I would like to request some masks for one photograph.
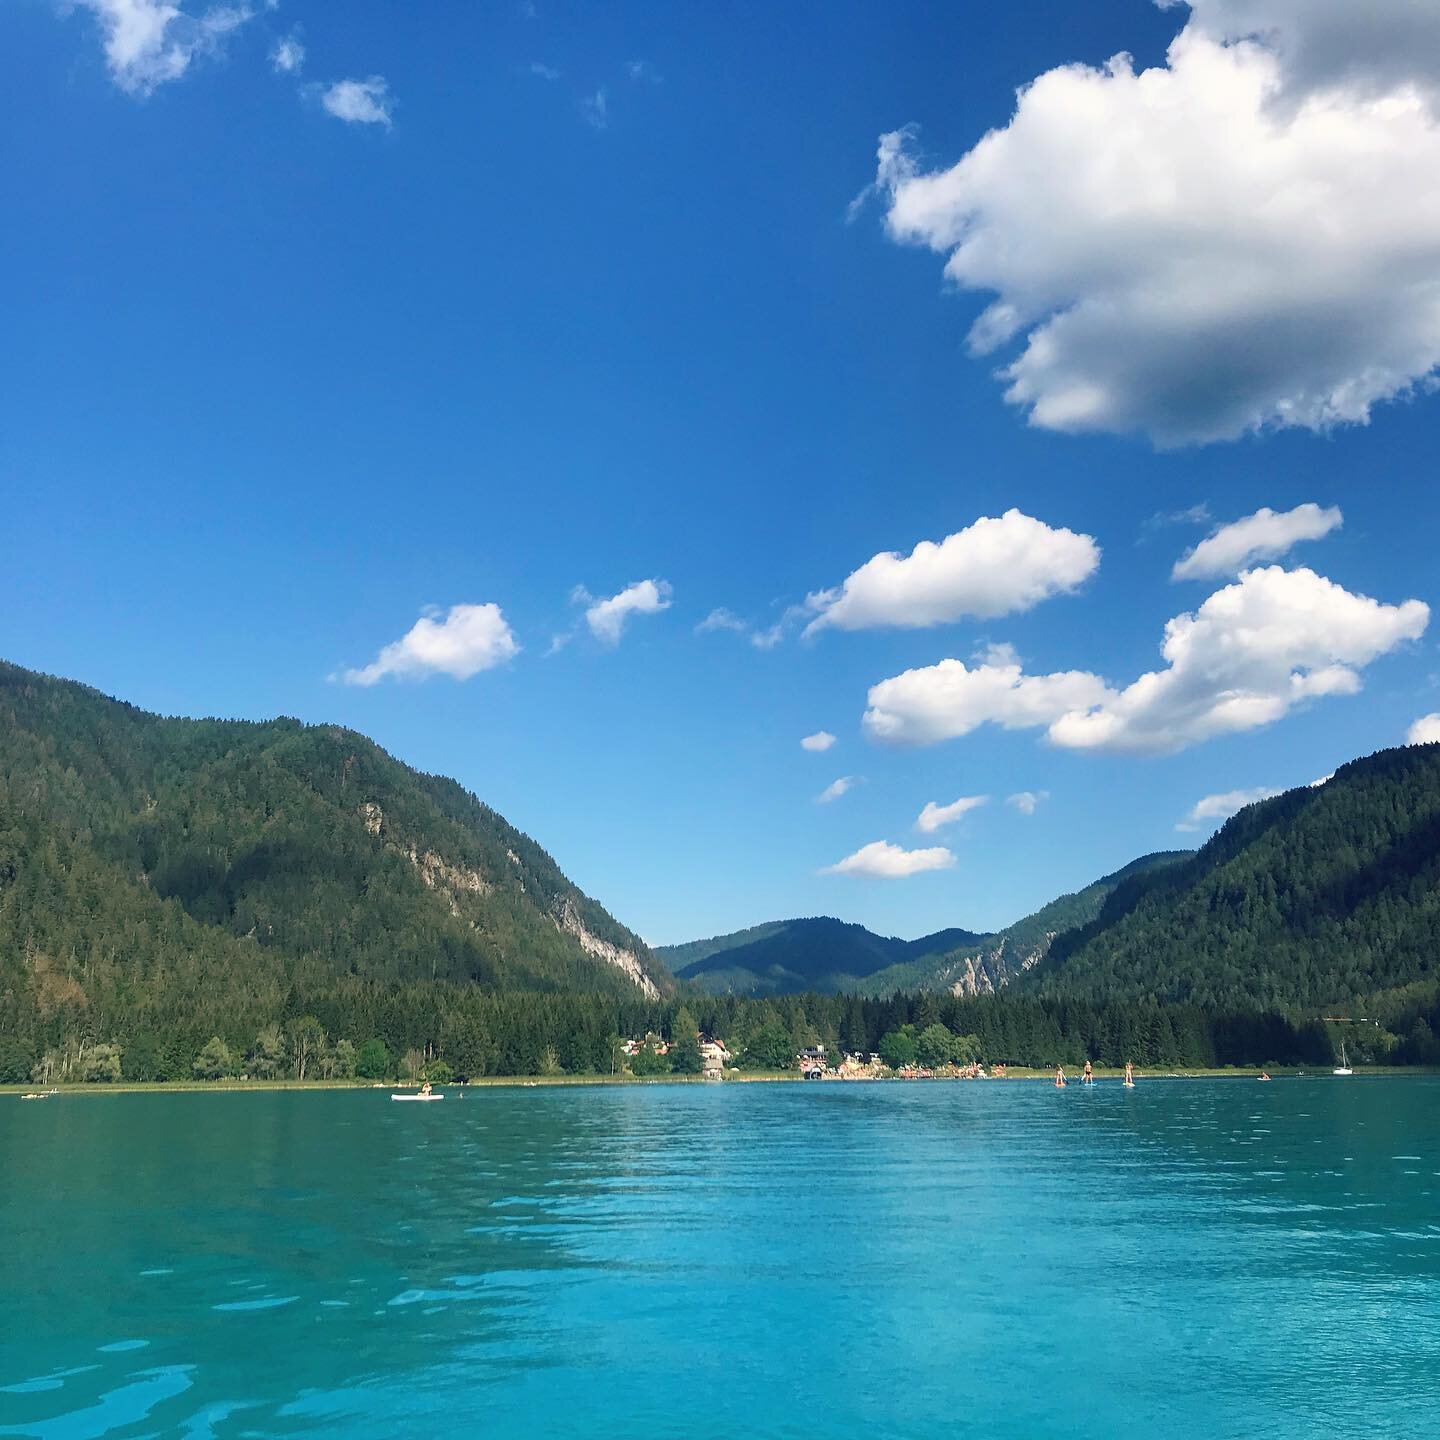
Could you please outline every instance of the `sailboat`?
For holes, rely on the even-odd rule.
[[[1342,1038],[1341,1049],[1340,1064],[1333,1069],[1333,1074],[1337,1076],[1349,1076],[1353,1075],[1353,1071],[1348,1062],[1344,1041]]]

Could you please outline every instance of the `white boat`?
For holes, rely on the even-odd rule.
[[[391,1100],[396,1101],[423,1102],[444,1100],[445,1096],[439,1093],[427,1092],[418,1092],[416,1093],[392,1093]]]
[[[1335,1067],[1332,1073],[1337,1076],[1349,1076],[1353,1075],[1353,1069],[1349,1066],[1343,1039],[1342,1038],[1341,1050],[1340,1065]]]

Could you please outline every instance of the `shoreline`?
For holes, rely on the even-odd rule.
[[[47,1086],[36,1084],[0,1084],[0,1100],[43,1091],[59,1096],[137,1094],[234,1094],[337,1091],[402,1091],[418,1089],[419,1081],[303,1080],[131,1082],[72,1082]],[[799,1083],[814,1086],[833,1084],[917,1084],[958,1083],[963,1077],[940,1076],[926,1080],[895,1077],[862,1077],[805,1082],[797,1071],[734,1073],[717,1082],[693,1075],[627,1076],[498,1076],[436,1086],[440,1091],[502,1088],[622,1087],[733,1084]],[[1220,1067],[1177,1070],[1135,1070],[1136,1081],[1211,1079],[1257,1080],[1259,1067]],[[1437,1066],[1357,1066],[1353,1078],[1432,1076],[1440,1073]],[[1269,1072],[1274,1079],[1335,1078],[1325,1068],[1276,1067]],[[997,1081],[1052,1081],[1054,1069],[1013,1068]],[[1096,1081],[1117,1082],[1124,1076],[1121,1069],[1095,1069]],[[1069,1079],[1069,1086],[1082,1088],[1078,1075]],[[966,1083],[989,1084],[992,1078]]]

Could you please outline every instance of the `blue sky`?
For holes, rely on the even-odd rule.
[[[1224,804],[1177,832],[1204,797],[1306,784],[1440,708],[1433,634],[1417,607],[1436,603],[1433,369],[1440,354],[1440,224],[1429,202],[1440,131],[1413,5],[1382,0],[1359,31],[1340,0],[1318,0],[1302,23],[1291,0],[1005,5],[582,6],[469,4],[164,8],[154,0],[11,0],[0,57],[11,122],[0,133],[0,486],[5,540],[0,655],[166,712],[337,721],[368,733],[409,764],[453,775],[546,846],[575,880],[654,943],[673,942],[786,915],[831,913],[906,937],[949,925],[996,927],[1144,852],[1202,840]],[[1180,556],[1230,521],[1303,506],[1342,512],[1321,538],[1241,554],[1202,578],[1172,579]],[[1015,510],[1039,523],[1037,546],[987,572],[979,530],[921,574],[860,568]],[[1218,594],[1170,691],[1155,702],[1125,688],[1163,661],[1164,626]],[[366,673],[427,614],[439,627],[455,608],[459,662],[412,645]],[[1260,616],[1245,723],[1219,709]],[[657,585],[620,624],[589,608],[647,579]],[[923,806],[989,797],[941,829],[916,831]],[[998,294],[1001,338],[984,354],[966,333]],[[1058,531],[1091,538],[1095,555],[1051,570]],[[965,666],[964,694],[931,692],[943,660]],[[875,705],[871,688],[911,670],[922,677]],[[747,628],[696,629],[719,607]]]

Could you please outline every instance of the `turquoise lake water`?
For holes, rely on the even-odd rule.
[[[1216,1437],[1440,1434],[1440,1079],[1297,1080],[1153,1081],[1064,1091],[1030,1082],[477,1089],[439,1105],[394,1107],[386,1091],[61,1097],[38,1105],[0,1100],[0,1436],[85,1437],[700,1435],[747,1436]]]

